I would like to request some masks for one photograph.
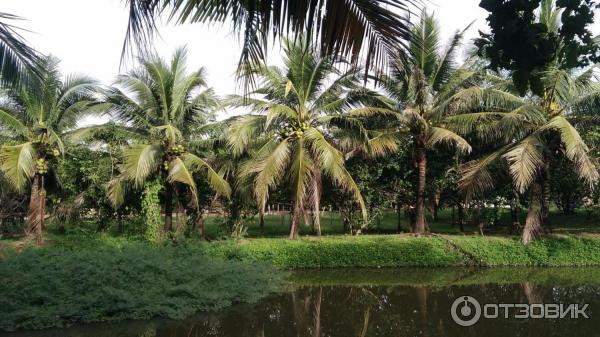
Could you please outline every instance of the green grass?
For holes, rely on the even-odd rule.
[[[286,239],[275,238],[253,239],[243,240],[237,243],[231,241],[225,242],[216,242],[205,246],[210,255],[229,259],[264,262],[286,269],[305,268],[375,267],[394,267],[417,266],[426,267],[460,265],[463,260],[457,252],[448,249],[448,244],[441,239],[433,238],[420,238],[409,236],[394,236],[371,235],[354,237],[337,236],[325,237],[320,239],[306,238],[294,241]]]
[[[273,291],[281,284],[281,274],[269,266],[224,260],[204,255],[200,245],[158,246],[124,240],[73,238],[44,248],[28,248],[20,252],[5,250],[0,261],[0,330],[36,329],[82,323],[116,321],[126,319],[143,319],[155,317],[182,318],[200,310],[209,310],[222,308],[238,302],[253,302]]]
[[[574,215],[563,215],[553,208],[550,219],[556,233],[600,232],[600,222],[597,215],[590,210],[584,209],[578,210]],[[265,215],[265,226],[262,232],[258,224],[258,217],[254,217],[249,221],[248,234],[249,238],[272,237],[286,237],[289,233],[290,216],[288,213]],[[458,226],[453,226],[451,209],[443,209],[439,211],[437,221],[428,215],[428,222],[432,232],[442,234],[461,234]],[[372,225],[363,233],[368,234],[390,234],[397,233],[397,226],[398,218],[397,214],[391,211],[384,212],[379,219],[373,221]],[[321,221],[323,235],[339,235],[344,234],[343,222],[341,216],[337,213],[324,212]],[[500,209],[499,226],[488,226],[483,229],[485,233],[502,233],[507,232],[507,225],[511,223],[510,215],[507,209]],[[206,225],[209,238],[219,238],[218,224],[222,217],[212,215],[207,218]],[[314,234],[310,226],[300,225],[300,236],[308,236]],[[479,234],[479,228],[473,226],[465,225],[465,234]],[[409,232],[408,218],[401,216],[402,232]],[[522,223],[524,223],[526,212],[522,211]]]
[[[456,245],[479,264],[486,266],[594,266],[600,265],[600,238],[596,236],[556,235],[537,240],[525,246],[516,237],[472,237],[446,236],[447,239]]]

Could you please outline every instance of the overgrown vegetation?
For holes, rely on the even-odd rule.
[[[206,256],[198,246],[188,245],[155,246],[142,242],[103,238],[93,239],[82,237],[57,242],[56,246],[44,248],[28,248],[21,252],[3,250],[0,264],[0,330],[37,329],[81,323],[115,321],[127,319],[145,319],[155,317],[182,318],[200,310],[212,310],[243,302],[253,302],[275,290],[281,285],[281,274],[266,265],[223,260]]]

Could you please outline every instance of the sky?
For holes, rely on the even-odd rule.
[[[22,27],[28,29],[23,35],[31,45],[44,54],[51,54],[61,59],[61,70],[64,74],[85,73],[109,85],[118,74],[126,69],[120,68],[121,50],[127,24],[128,13],[123,0],[2,0],[1,11],[20,16],[27,20],[18,24]],[[219,95],[233,94],[239,89],[234,80],[234,72],[236,68],[241,44],[236,34],[231,33],[230,27],[226,25],[207,26],[202,24],[172,25],[164,23],[159,26],[160,35],[154,43],[155,51],[167,59],[177,47],[186,46],[188,50],[188,69],[196,69],[202,66],[206,68],[208,73],[208,84],[214,88]],[[466,35],[467,40],[478,35],[477,31],[486,29],[486,12],[478,6],[480,0],[427,0],[428,8],[435,13],[442,27],[442,37],[446,40],[457,30],[465,28],[469,23],[475,22]],[[274,47],[270,50],[269,61],[276,64],[280,61],[280,47]],[[592,29],[595,34],[600,33],[600,22],[596,22]]]

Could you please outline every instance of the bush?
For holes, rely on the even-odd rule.
[[[82,323],[131,319],[144,319],[158,316],[178,319],[198,311],[222,308],[236,302],[253,302],[277,288],[282,277],[271,268],[263,265],[225,261],[204,256],[201,250],[191,245],[154,247],[141,242],[107,241],[92,241],[84,250],[76,243],[61,243],[54,247],[38,249],[29,248],[20,253],[4,252],[0,266],[0,328],[5,330],[26,329],[36,329]]]

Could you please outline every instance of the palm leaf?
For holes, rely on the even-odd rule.
[[[123,150],[123,156],[124,163],[122,166],[124,176],[128,179],[134,181],[134,185],[137,187],[141,187],[149,176],[156,171],[163,152],[162,145],[135,144]]]
[[[0,168],[10,183],[19,191],[23,190],[35,173],[34,168],[34,161],[36,157],[35,151],[32,143],[28,142],[17,145],[5,145],[0,148]]]

